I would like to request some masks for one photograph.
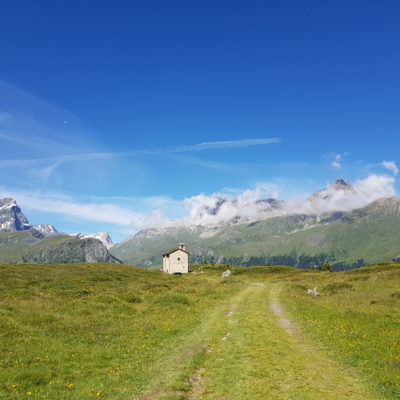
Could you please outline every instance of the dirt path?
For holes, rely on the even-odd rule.
[[[231,297],[226,299],[208,312],[200,326],[185,337],[182,338],[182,341],[178,349],[172,350],[168,357],[158,360],[157,370],[162,371],[162,374],[155,374],[152,380],[140,396],[134,399],[141,400],[182,399],[195,400],[202,398],[205,380],[203,379],[206,371],[203,365],[205,360],[210,356],[213,351],[211,343],[217,341],[222,341],[223,336],[220,332],[216,332],[216,328],[222,320],[229,325],[242,299],[249,292],[249,287],[243,286],[243,288]],[[184,379],[185,383],[180,386],[173,383]],[[229,336],[228,330],[224,333]]]
[[[183,348],[200,349],[199,351],[174,354],[164,364],[176,366],[176,374],[181,375],[185,373],[181,368],[183,362],[187,363],[187,357],[192,357],[195,366],[186,378],[186,389],[180,390],[169,386],[166,377],[160,376],[156,377],[158,389],[145,393],[141,400],[169,399],[206,400],[210,399],[227,400],[255,400],[259,399],[288,400],[376,400],[382,398],[371,392],[365,381],[353,372],[331,359],[319,346],[304,335],[298,325],[286,314],[279,301],[281,287],[275,284],[252,282],[243,288],[234,296],[214,309],[195,334],[188,338]]]
[[[201,399],[303,399],[327,400],[346,399],[358,400],[379,399],[377,395],[370,392],[363,381],[352,372],[330,359],[319,347],[304,336],[296,323],[286,316],[279,302],[279,288],[272,285],[264,285],[252,282],[239,296],[235,305],[227,306],[220,318],[216,319],[214,326],[210,330],[211,337],[210,351],[206,356],[200,372],[196,377],[193,391],[187,397],[192,400]]]
[[[282,308],[280,304],[279,304],[276,299],[275,301],[271,303],[269,308],[271,312],[277,316],[278,318],[278,322],[285,330],[289,335],[299,335],[300,333],[299,329],[296,323],[289,319],[284,317],[284,313]]]

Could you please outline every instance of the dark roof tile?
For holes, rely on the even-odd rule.
[[[178,250],[180,250],[188,254],[189,255],[190,255],[187,251],[180,248],[175,248],[173,249],[168,252],[164,254],[163,253],[163,258],[164,256],[168,256],[172,253]]]

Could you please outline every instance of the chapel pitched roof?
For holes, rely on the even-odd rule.
[[[173,249],[168,252],[164,254],[163,253],[163,257],[169,257],[170,254],[176,251],[180,250],[188,254],[189,255],[190,255],[187,251],[180,248],[175,248]]]

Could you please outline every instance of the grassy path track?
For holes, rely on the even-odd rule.
[[[279,288],[272,284],[252,283],[236,297],[234,302],[226,305],[219,318],[213,318],[211,325],[206,328],[212,339],[209,344],[209,349],[196,374],[191,376],[192,390],[188,399],[316,399],[356,399],[363,400],[380,398],[369,390],[362,381],[350,371],[330,359],[303,335],[295,324],[284,316],[278,300]]]
[[[211,353],[210,346],[211,342],[216,333],[215,328],[227,309],[233,308],[241,302],[242,297],[246,294],[247,290],[243,290],[229,299],[230,303],[220,303],[213,309],[208,312],[200,327],[190,334],[180,342],[175,351],[168,349],[167,356],[158,360],[157,367],[158,374],[153,376],[149,386],[139,398],[141,400],[165,399],[167,398],[180,399],[188,397],[187,388],[184,384],[188,382],[192,390],[189,397],[198,397],[192,393],[200,388],[198,372],[203,370],[201,366],[204,362],[207,354]],[[183,383],[182,388],[179,382]]]

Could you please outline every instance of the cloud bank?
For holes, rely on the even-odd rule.
[[[364,179],[358,180],[351,184],[340,184],[334,183],[328,186],[324,189],[310,196],[306,196],[299,199],[289,200],[285,205],[285,211],[289,214],[299,213],[310,214],[320,214],[335,211],[349,211],[354,209],[363,207],[378,199],[383,198],[391,197],[396,195],[395,186],[395,179],[389,176],[373,174]]]
[[[277,186],[262,182],[252,189],[245,190],[233,195],[229,193],[200,194],[179,201],[165,197],[154,197],[140,200],[143,204],[148,203],[151,208],[145,212],[134,212],[130,208],[117,205],[112,203],[112,199],[97,199],[83,204],[72,197],[55,195],[49,196],[8,190],[4,189],[0,190],[0,197],[14,197],[25,211],[37,211],[62,215],[84,221],[112,224],[123,228],[125,232],[132,234],[139,230],[147,228],[160,228],[180,226],[209,225],[217,226],[226,223],[237,223],[268,218],[281,215],[298,214],[319,214],[335,211],[348,211],[365,206],[378,199],[395,196],[395,177],[386,175],[372,174],[351,184],[340,179],[320,191],[293,199],[277,201],[268,196],[277,195]],[[177,217],[168,216],[168,210],[181,210],[182,215]]]
[[[194,225],[217,224],[235,220],[243,222],[282,215],[295,214],[320,214],[335,211],[348,211],[365,206],[372,202],[381,198],[396,196],[395,180],[392,176],[373,174],[352,184],[339,180],[318,192],[301,196],[302,197],[276,202],[265,199],[265,185],[259,185],[254,189],[245,191],[234,197],[225,196],[221,194],[214,194],[207,196],[203,194],[185,199],[184,204],[188,212],[188,216],[176,222],[183,225],[196,224]]]

